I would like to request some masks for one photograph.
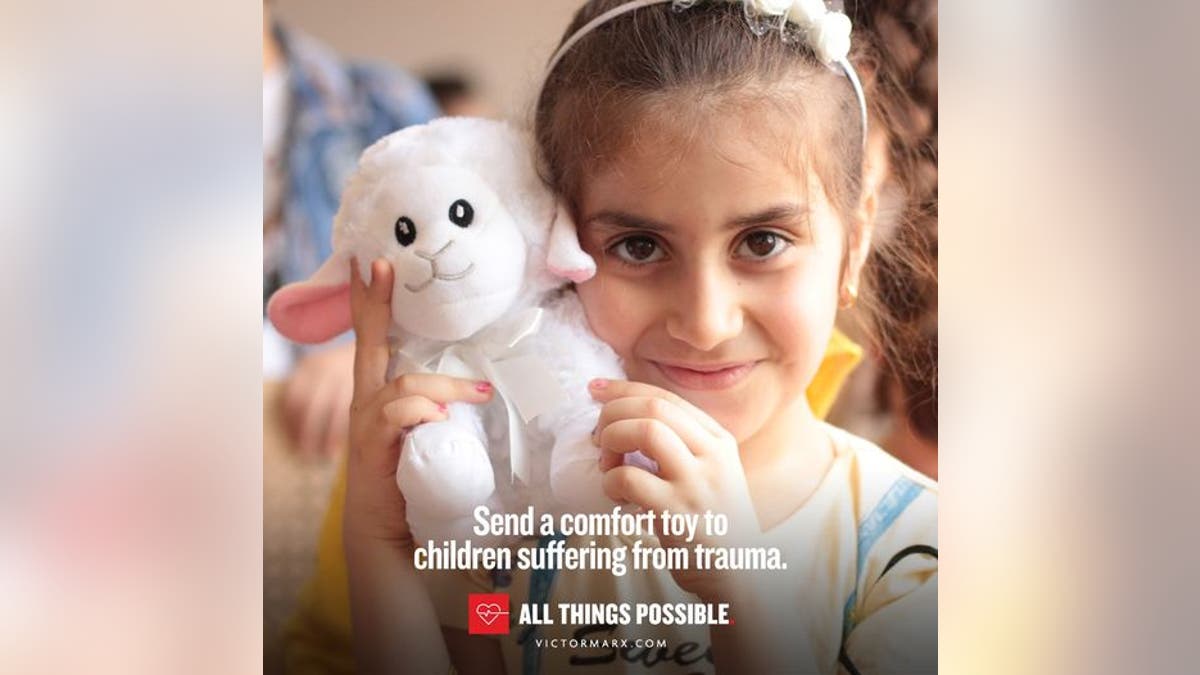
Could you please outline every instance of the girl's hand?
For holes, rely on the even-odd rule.
[[[401,549],[412,549],[413,541],[405,516],[405,503],[396,482],[396,472],[404,436],[416,424],[447,419],[447,403],[455,401],[482,403],[492,398],[491,389],[475,381],[434,374],[405,374],[388,383],[386,374],[390,353],[387,336],[391,321],[390,306],[394,271],[386,260],[375,260],[372,265],[371,285],[363,284],[353,261],[351,272],[351,296],[352,320],[356,335],[353,402],[350,408],[350,446],[348,460],[344,535],[347,546],[382,541]]]
[[[605,493],[617,502],[626,501],[657,512],[701,514],[694,539],[658,532],[663,547],[693,548],[697,543],[707,546],[731,546],[735,539],[760,532],[735,438],[707,414],[679,396],[655,386],[618,380],[594,380],[589,388],[594,399],[604,403],[594,438],[602,450],[601,465]],[[705,599],[721,596],[729,579],[725,572],[691,569],[671,572],[680,587]],[[729,516],[729,533],[723,537],[705,535],[703,515],[706,511]],[[657,462],[660,468],[658,476],[635,466],[622,466],[623,454],[639,450]]]

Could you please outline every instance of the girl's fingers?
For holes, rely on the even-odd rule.
[[[656,475],[637,467],[629,466],[619,466],[603,474],[602,487],[606,496],[618,503],[629,502],[650,510],[661,512],[674,507],[671,499],[672,488],[669,483]]]
[[[443,403],[455,402],[482,403],[489,401],[493,394],[492,385],[488,382],[466,379],[431,373],[411,373],[401,375],[391,381],[376,394],[375,403],[381,406],[389,401],[415,395],[424,397],[436,402]]]
[[[589,391],[593,399],[603,403],[625,397],[649,397],[660,398],[674,404],[691,415],[709,433],[718,438],[727,438],[730,434],[708,414],[690,402],[674,393],[652,385],[624,380],[606,379],[595,379],[590,382]]]
[[[422,423],[445,420],[448,416],[448,410],[446,405],[419,395],[414,395],[392,401],[382,406],[380,410],[380,418],[381,426],[393,440],[402,431]]]
[[[391,320],[390,306],[393,281],[393,271],[390,263],[382,259],[373,261],[371,268],[371,278],[369,286],[363,282],[359,273],[356,260],[352,259],[350,273],[352,321],[356,340],[354,373],[356,398],[363,398],[373,393],[385,384],[389,352],[387,335]]]
[[[625,454],[605,450],[602,448],[599,462],[601,473],[606,472],[613,468],[621,466],[624,462]]]
[[[418,424],[446,420],[449,414],[444,405],[421,396],[410,396],[391,401],[378,408],[374,420],[367,431],[364,446],[371,449],[373,454],[382,454],[378,459],[390,469],[394,469],[398,454],[398,442],[407,431]]]
[[[677,434],[691,454],[700,455],[707,451],[714,441],[713,436],[705,426],[690,412],[682,408],[673,401],[658,396],[629,396],[608,401],[602,408],[597,427],[597,436],[608,426],[620,420],[637,419],[652,419],[660,421]]]
[[[696,459],[679,435],[669,426],[658,419],[648,418],[619,419],[602,428],[599,433],[599,445],[603,450],[622,454],[640,451],[658,463],[661,477],[669,480],[684,475],[696,466]]]

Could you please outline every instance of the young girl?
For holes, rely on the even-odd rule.
[[[573,570],[419,576],[412,565],[414,547],[394,477],[400,438],[413,425],[444,418],[448,401],[486,403],[492,395],[488,384],[420,374],[385,382],[391,269],[377,260],[368,286],[353,273],[352,303],[357,344],[344,529],[356,657],[360,669],[384,672],[540,672],[918,673],[936,671],[936,486],[861,439],[818,421],[804,396],[830,339],[837,308],[855,303],[870,243],[881,168],[864,157],[864,103],[851,68],[826,65],[837,40],[782,26],[775,2],[664,2],[592,0],[572,22],[538,101],[536,131],[550,181],[573,208],[582,246],[597,262],[597,275],[577,288],[593,330],[621,355],[629,381],[594,381],[589,391],[604,407],[593,439],[602,450],[603,488],[614,500],[657,512],[728,515],[727,536],[595,537],[568,537],[566,546],[624,546],[781,548],[784,570]],[[507,592],[514,618],[523,603],[704,603],[727,608],[731,623],[713,625],[639,625],[619,619],[563,623],[552,608],[553,625],[514,626],[509,636],[467,636],[467,593]],[[658,461],[658,474],[621,464],[621,456],[637,449]]]

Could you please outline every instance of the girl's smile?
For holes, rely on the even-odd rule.
[[[703,390],[717,390],[731,388],[744,381],[757,364],[757,360],[738,363],[704,364],[669,363],[658,361],[650,361],[651,364],[659,369],[665,377],[682,389]]]

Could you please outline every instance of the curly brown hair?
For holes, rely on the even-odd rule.
[[[889,177],[899,201],[877,228],[875,245],[864,271],[864,286],[875,300],[867,317],[875,334],[887,333],[888,339],[879,341],[884,364],[883,377],[877,389],[881,398],[886,397],[890,379],[898,381],[905,400],[901,404],[914,431],[928,439],[937,441],[937,247],[938,235],[937,0],[868,0],[854,4],[853,20],[863,33],[871,34],[869,60],[872,67],[863,80],[869,96],[877,101],[878,118],[887,134]]]

